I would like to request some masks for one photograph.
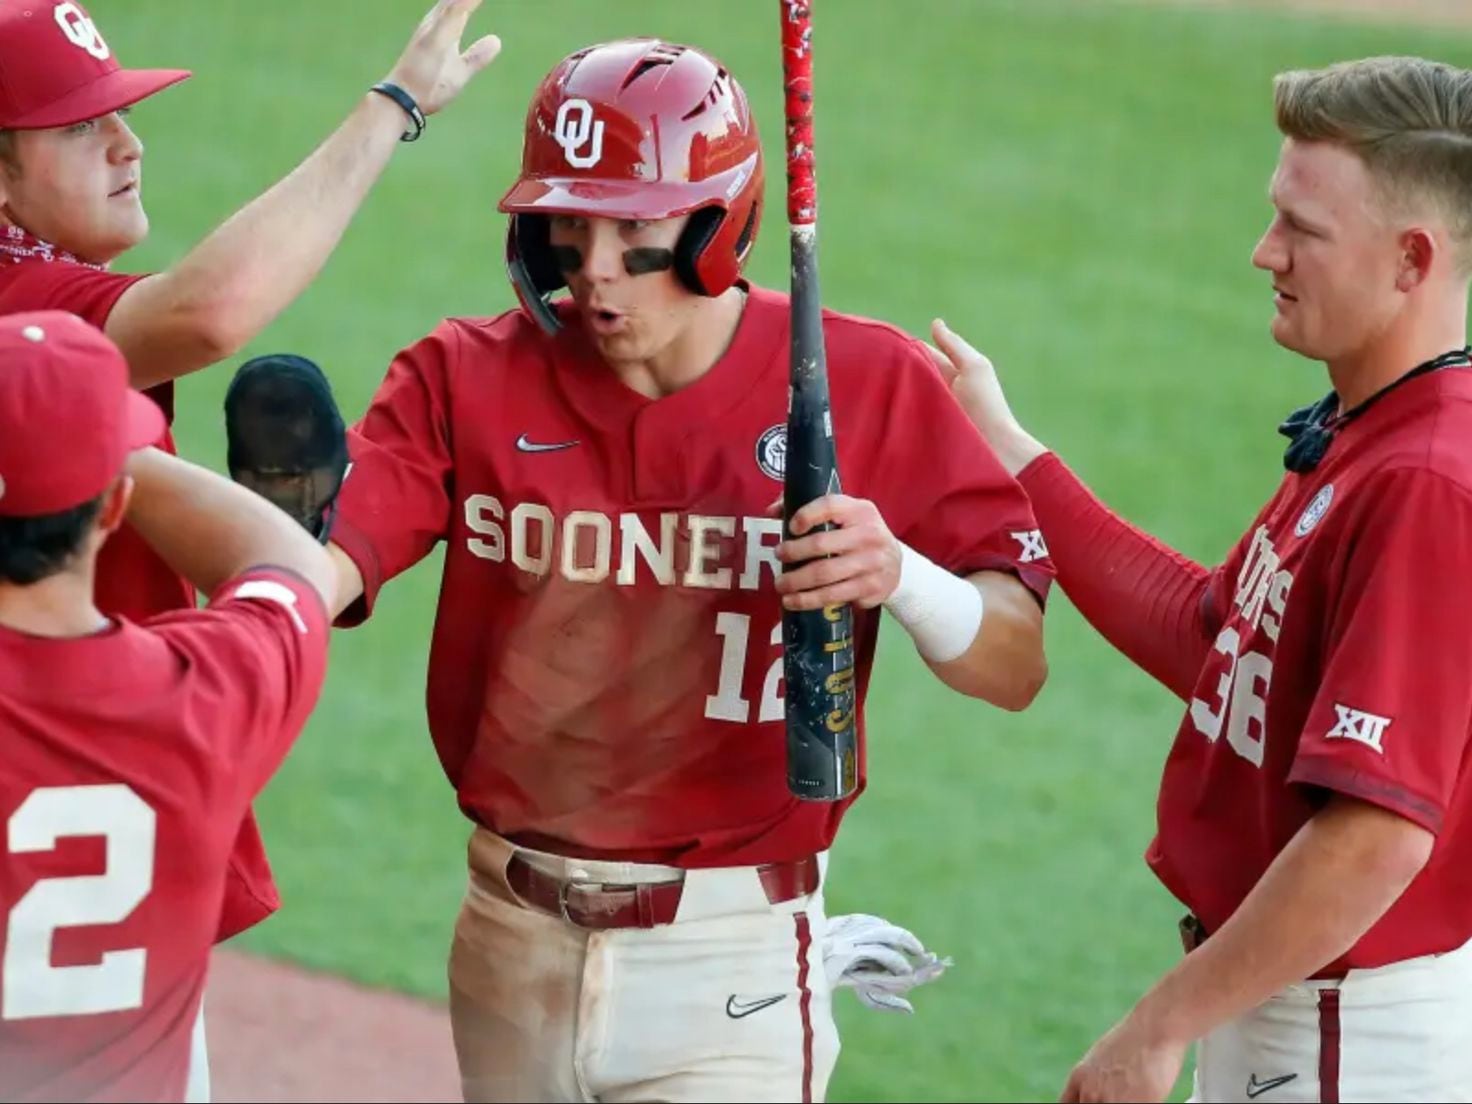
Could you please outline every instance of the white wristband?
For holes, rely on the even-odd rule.
[[[958,658],[970,648],[980,628],[984,611],[983,596],[975,585],[943,568],[901,542],[901,567],[899,584],[884,605],[913,638],[919,654],[928,661],[943,663]]]

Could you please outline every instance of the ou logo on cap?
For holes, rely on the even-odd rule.
[[[102,37],[95,24],[77,5],[69,0],[55,7],[54,15],[57,22],[70,42],[100,60],[106,60],[110,55],[110,48]]]
[[[575,168],[591,168],[601,160],[605,123],[594,120],[594,109],[586,99],[577,98],[566,100],[560,105],[555,121],[552,137],[563,149],[568,163]],[[586,143],[590,146],[588,153],[579,153]]]

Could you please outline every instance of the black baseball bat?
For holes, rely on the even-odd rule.
[[[812,0],[781,0],[791,276],[791,333],[789,400],[783,503],[784,537],[791,539],[791,517],[808,502],[841,489],[832,426],[818,278],[816,181],[813,141]],[[844,604],[811,611],[783,611],[787,770],[789,790],[802,800],[835,801],[852,794],[857,784],[856,696],[851,606]]]

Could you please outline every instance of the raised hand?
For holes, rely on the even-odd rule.
[[[991,361],[938,318],[931,326],[935,345],[929,347],[932,358],[950,383],[953,394],[972,421],[982,433],[1007,471],[1014,476],[1047,449],[1023,429],[1011,410]]]
[[[419,24],[404,51],[387,78],[413,96],[424,115],[432,115],[452,102],[475,75],[488,66],[501,51],[501,40],[495,35],[486,35],[462,51],[461,40],[470,17],[481,4],[482,0],[438,0]]]

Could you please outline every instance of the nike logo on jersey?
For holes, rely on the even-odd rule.
[[[550,443],[531,442],[527,434],[523,433],[516,439],[515,446],[518,451],[529,453],[538,453],[564,450],[580,445],[580,440],[573,440]]]
[[[1296,1073],[1276,1077],[1261,1081],[1258,1080],[1255,1074],[1251,1075],[1246,1088],[1246,1094],[1249,1099],[1255,1099],[1256,1097],[1280,1087],[1296,1079],[1298,1075]]]
[[[742,1001],[734,994],[727,999],[726,1012],[729,1018],[736,1019],[743,1018],[779,1003],[786,998],[787,994],[779,994],[768,997],[750,1001]]]

